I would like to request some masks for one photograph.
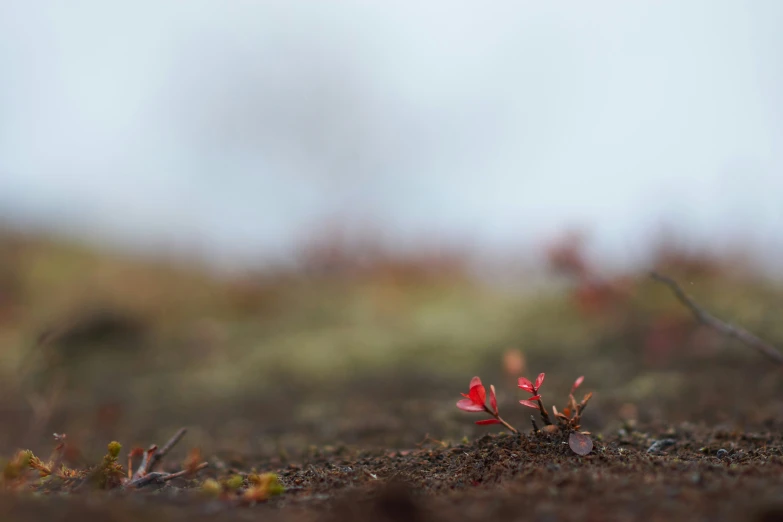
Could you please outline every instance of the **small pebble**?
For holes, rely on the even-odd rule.
[[[720,459],[722,459],[728,457],[728,451],[724,449],[719,449],[716,453],[716,457]]]
[[[647,453],[656,453],[661,451],[668,447],[673,445],[677,442],[675,439],[668,438],[666,439],[655,440],[647,450]]]

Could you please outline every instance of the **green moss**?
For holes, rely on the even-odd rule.
[[[116,441],[112,441],[112,442],[108,444],[108,454],[112,457],[116,459],[118,457],[122,447],[120,443]]]
[[[202,483],[201,488],[201,492],[209,496],[215,497],[219,496],[222,492],[223,488],[221,484],[216,480],[211,478],[207,479]]]
[[[120,486],[125,475],[123,468],[117,461],[121,448],[120,443],[113,441],[107,445],[107,454],[105,455],[101,464],[95,473],[96,486],[103,489],[111,489]]]
[[[22,473],[30,467],[30,463],[34,456],[31,450],[20,450],[13,459],[7,462],[3,467],[3,476],[4,480],[10,481],[15,479],[22,475]]]
[[[251,489],[261,494],[260,496],[267,498],[279,495],[285,492],[285,487],[280,482],[276,474],[272,473],[265,473],[263,474],[252,474],[248,476],[248,481],[251,485]]]
[[[227,479],[226,478],[225,484],[227,488],[233,490],[237,490],[243,486],[244,480],[241,475],[234,475]]]

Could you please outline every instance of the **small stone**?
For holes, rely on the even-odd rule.
[[[647,453],[657,453],[675,444],[677,440],[669,438],[664,439],[656,440],[650,445],[651,446],[647,449]]]
[[[585,456],[591,452],[593,448],[593,443],[591,438],[587,435],[577,432],[572,432],[569,437],[569,446],[573,452],[581,456]]]

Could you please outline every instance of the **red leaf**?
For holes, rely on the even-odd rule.
[[[593,442],[589,436],[578,432],[572,432],[569,437],[569,447],[577,454],[581,456],[589,454],[593,448]]]
[[[501,424],[499,420],[492,418],[494,419],[488,419],[476,421],[475,424],[480,425],[486,425]]]
[[[584,407],[590,399],[594,393],[590,392],[589,393],[585,395],[581,403],[582,407]]]
[[[485,411],[485,407],[482,405],[478,405],[474,403],[471,399],[462,399],[456,403],[457,407],[463,411],[472,412],[478,412]]]
[[[520,377],[518,380],[518,387],[530,393],[535,393],[533,386],[533,384],[528,379],[524,377]]]
[[[469,397],[475,404],[484,406],[486,399],[486,392],[484,386],[480,384],[471,387],[469,393]]]
[[[544,381],[545,375],[545,373],[540,373],[537,378],[535,382],[534,388],[536,391],[540,388]]]
[[[532,401],[528,400],[522,400],[518,401],[523,405],[534,409],[539,409],[539,408],[538,404]]]
[[[492,409],[492,411],[496,414],[498,414],[498,410],[496,396],[494,385],[490,385],[490,405]]]
[[[533,401],[536,401],[540,399],[541,399],[541,395],[535,395],[531,397],[527,400]]]
[[[576,389],[582,384],[584,380],[584,376],[579,376],[575,381],[572,387],[571,393],[573,394]]]
[[[486,411],[485,401],[486,399],[486,393],[479,377],[475,375],[470,382],[470,389],[468,394],[461,394],[465,399],[461,400],[457,403],[457,407],[465,411],[475,412],[480,411]]]

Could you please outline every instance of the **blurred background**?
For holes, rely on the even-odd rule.
[[[552,393],[565,394],[575,376],[586,374],[585,387],[600,391],[590,424],[601,428],[631,419],[766,423],[783,413],[779,375],[759,355],[701,329],[645,272],[654,267],[680,278],[707,307],[772,339],[782,340],[783,168],[783,3],[769,1],[497,2],[479,8],[472,2],[298,4],[140,1],[125,6],[97,1],[43,1],[0,4],[0,437],[0,448],[29,446],[62,430],[87,448],[110,437],[145,445],[188,423],[203,448],[278,455],[323,442],[409,446],[429,432],[443,438],[474,434],[473,419],[452,406],[475,373],[498,386],[510,417],[522,423],[528,412],[516,412],[514,376],[547,371]],[[747,408],[749,397],[725,399],[726,383],[745,379],[753,371],[760,407]]]

